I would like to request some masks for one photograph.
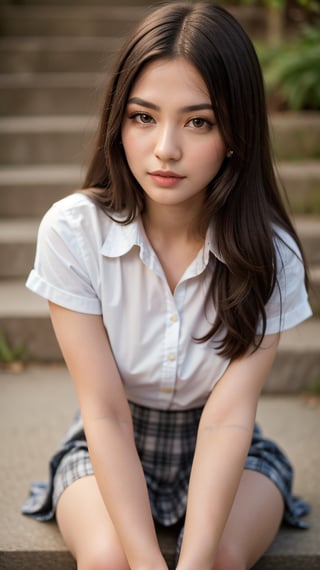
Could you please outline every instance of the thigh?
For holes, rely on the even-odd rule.
[[[78,570],[85,568],[97,568],[129,570],[128,564],[115,530],[102,499],[95,477],[91,475],[79,479],[66,488],[59,499],[56,512],[56,518],[62,536],[67,547],[76,560]]]
[[[216,563],[214,569],[234,568],[248,570],[260,559],[275,537],[279,529],[284,514],[284,504],[282,496],[275,484],[266,476],[258,472],[250,470],[244,470],[240,484],[226,525],[219,546]]]

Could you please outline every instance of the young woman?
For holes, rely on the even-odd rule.
[[[304,526],[299,519],[308,507],[291,496],[292,473],[289,462],[276,445],[265,439],[254,425],[258,398],[276,354],[280,332],[311,316],[306,292],[304,260],[299,241],[281,201],[270,156],[267,116],[260,68],[252,44],[238,23],[225,10],[208,3],[186,4],[174,3],[157,9],[142,22],[120,52],[106,95],[96,145],[84,189],[56,203],[45,216],[40,227],[35,267],[28,278],[28,287],[49,300],[52,323],[76,388],[81,411],[51,463],[52,479],[45,497],[32,496],[23,511],[43,520],[56,515],[59,528],[80,570],[165,570],[167,566],[157,541],[154,519],[167,526],[183,520],[176,570],[242,570],[251,568],[269,546],[283,519],[296,526]]]

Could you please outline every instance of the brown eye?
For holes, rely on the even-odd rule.
[[[188,125],[196,129],[201,129],[206,128],[208,129],[212,127],[213,125],[214,124],[207,119],[206,119],[199,117],[195,117],[188,122]]]
[[[154,122],[153,118],[148,114],[146,113],[138,112],[138,113],[131,114],[129,118],[136,120],[138,123],[145,124],[149,124]]]
[[[206,122],[204,119],[199,118],[195,118],[194,120],[193,118],[191,122],[194,127],[199,128],[203,127]]]

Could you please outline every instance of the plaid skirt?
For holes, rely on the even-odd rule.
[[[173,525],[183,518],[186,508],[189,480],[202,408],[180,411],[166,411],[147,408],[130,402],[136,445],[143,468],[147,485],[152,513],[156,521],[165,526]],[[22,508],[22,513],[41,521],[51,520],[54,516],[58,499],[64,490],[77,479],[94,474],[89,455],[81,417],[78,411],[74,420],[59,448],[50,461],[50,476],[48,482],[36,482],[32,484],[29,497]],[[259,427],[255,425],[251,444],[245,464],[245,469],[257,471],[271,479],[281,492],[285,505],[284,522],[296,528],[307,528],[306,523],[300,519],[311,510],[305,500],[292,496],[293,470],[288,459],[282,451],[274,442],[263,437]]]

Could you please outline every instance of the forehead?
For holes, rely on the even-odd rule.
[[[153,98],[160,99],[164,97],[168,102],[173,96],[175,100],[179,98],[186,100],[196,98],[198,102],[206,102],[210,101],[210,96],[206,85],[201,75],[195,66],[185,58],[180,57],[172,59],[158,59],[149,63],[142,69],[135,82],[129,96],[142,95],[146,98]]]

